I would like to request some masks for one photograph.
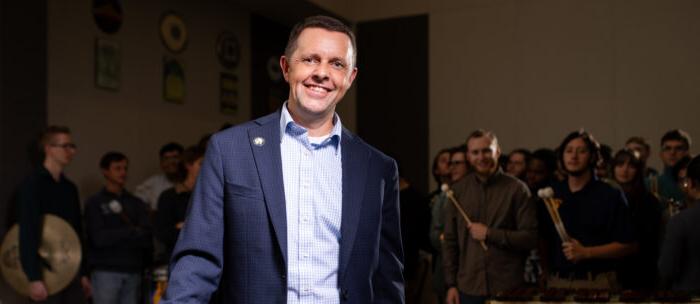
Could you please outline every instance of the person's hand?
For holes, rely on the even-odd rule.
[[[587,248],[581,245],[579,241],[575,239],[571,239],[571,240],[567,242],[563,242],[562,246],[565,257],[570,261],[574,263],[589,258],[589,252]]]
[[[472,224],[468,226],[469,231],[472,238],[478,241],[485,241],[486,239],[487,234],[488,230],[488,227],[480,223],[473,222]]]
[[[81,279],[81,283],[84,295],[86,299],[91,297],[92,295],[92,286],[90,280],[87,276],[82,276]]]
[[[182,222],[178,222],[175,226],[175,228],[179,230],[182,229],[182,228],[184,224],[184,222],[180,221]]]
[[[446,304],[460,304],[459,297],[459,292],[457,288],[456,287],[452,287],[448,289],[446,299]]]
[[[29,296],[31,300],[38,302],[43,301],[47,299],[48,295],[47,289],[45,285],[42,281],[31,281],[29,287]]]

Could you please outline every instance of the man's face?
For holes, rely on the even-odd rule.
[[[444,152],[439,155],[438,156],[436,162],[435,174],[441,177],[450,175],[450,153],[448,152]]]
[[[467,171],[467,166],[464,152],[456,152],[451,155],[449,166],[450,170],[450,182],[454,182],[460,179],[466,175]]]
[[[76,152],[76,145],[72,142],[71,135],[63,133],[59,133],[54,135],[48,144],[44,148],[45,155],[46,159],[50,160],[59,164],[62,166],[67,166],[72,160]]]
[[[668,140],[662,143],[660,155],[662,161],[666,167],[671,167],[675,166],[675,164],[689,153],[688,148],[682,141],[678,140]]]
[[[107,182],[123,187],[126,184],[128,168],[128,160],[124,159],[125,160],[111,162],[108,169],[103,169],[102,172]]]
[[[160,163],[162,171],[167,175],[171,175],[177,173],[179,164],[181,160],[181,153],[176,150],[168,151],[164,152],[160,159]]]
[[[343,97],[355,78],[357,72],[353,60],[353,50],[350,38],[346,34],[339,32],[334,32],[319,28],[307,28],[302,31],[297,40],[295,49],[289,58],[282,56],[280,62],[284,76],[290,87],[289,100],[289,109],[292,114],[308,118],[315,118],[329,116],[335,111],[335,106]]]
[[[529,162],[527,167],[526,180],[529,187],[532,188],[536,187],[540,185],[549,177],[547,169],[545,164],[541,159],[532,158]]]
[[[565,170],[571,175],[576,176],[580,175],[589,170],[589,163],[592,157],[591,152],[585,142],[582,138],[575,138],[569,142],[566,146],[564,150],[563,157]]]
[[[508,161],[506,165],[506,172],[516,177],[520,177],[525,174],[527,163],[526,165],[525,155],[521,153],[511,153],[508,158]]]
[[[649,156],[650,151],[644,146],[634,142],[631,142],[626,145],[626,148],[637,152],[639,155],[643,163],[646,163]]]
[[[497,142],[486,136],[470,139],[467,144],[468,148],[468,159],[470,164],[474,169],[476,173],[482,176],[489,176],[497,170],[498,163],[498,159],[500,156],[500,149],[497,144]]]

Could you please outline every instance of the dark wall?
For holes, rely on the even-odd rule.
[[[257,14],[251,14],[251,80],[252,86],[251,92],[252,102],[252,114],[253,118],[260,117],[275,111],[288,97],[289,87],[283,77],[279,64],[280,57],[284,52],[291,26],[287,26]]]
[[[428,19],[427,15],[359,23],[357,29],[358,56],[357,101],[357,123],[359,135],[369,143],[396,159],[399,163],[401,175],[420,191],[427,192],[429,183],[427,164],[429,160],[428,149]]]
[[[0,234],[3,238],[9,224],[8,219],[14,215],[9,203],[12,192],[21,179],[28,174],[33,166],[28,151],[35,151],[33,144],[36,137],[46,125],[47,117],[46,97],[47,93],[47,26],[46,1],[29,0],[27,1],[0,1],[0,204]],[[14,291],[10,290],[3,279],[0,283],[0,302],[5,303],[17,303],[20,299]]]

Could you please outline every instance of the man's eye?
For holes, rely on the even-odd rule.
[[[339,69],[343,69],[345,68],[345,64],[342,62],[337,61],[332,63],[332,66]]]

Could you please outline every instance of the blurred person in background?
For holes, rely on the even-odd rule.
[[[531,156],[530,151],[525,149],[515,149],[507,156],[506,173],[510,174],[514,176],[523,181],[527,181],[526,180],[527,165]]]
[[[178,178],[180,161],[183,148],[179,143],[171,142],[162,146],[159,152],[159,156],[161,173],[156,174],[148,178],[135,188],[134,194],[146,203],[148,204],[151,210],[157,210],[158,199],[163,191],[174,186]]]
[[[618,281],[623,289],[642,289],[647,290],[655,288],[658,282],[657,262],[659,254],[659,245],[661,218],[658,199],[646,189],[644,182],[645,166],[639,153],[635,150],[625,148],[616,153],[612,162],[614,179],[622,188],[626,197],[633,227],[637,237],[638,248],[636,252],[620,262],[618,273]]]

